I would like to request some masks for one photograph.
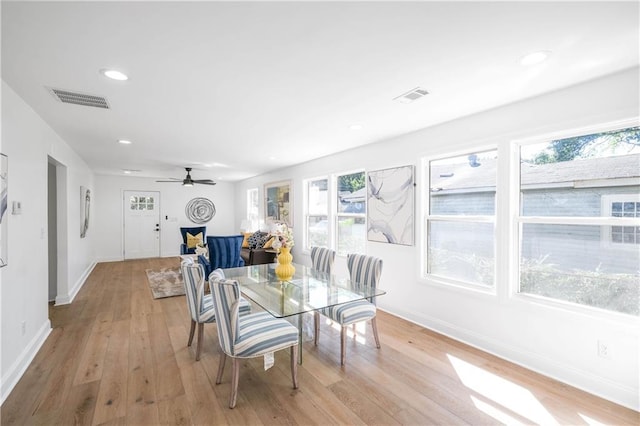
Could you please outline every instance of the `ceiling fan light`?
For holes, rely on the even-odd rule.
[[[183,182],[183,186],[187,187],[191,187],[193,186],[193,182]]]

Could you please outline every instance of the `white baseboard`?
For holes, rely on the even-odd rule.
[[[18,358],[2,378],[0,392],[0,404],[4,403],[4,402],[20,379],[35,357],[41,347],[52,330],[50,320],[47,319],[31,341],[29,343],[22,352]]]
[[[96,267],[96,262],[92,262],[89,266],[79,278],[74,285],[72,289],[70,289],[69,294],[65,295],[57,295],[55,301],[56,306],[60,305],[71,304],[73,300],[86,281],[92,271]]]
[[[412,312],[392,312],[378,307],[378,309],[461,342],[532,371],[559,381],[589,393],[636,411],[640,411],[640,403],[637,389],[625,386],[587,371],[576,368],[572,365],[560,363],[551,358],[521,350],[516,347],[467,330],[439,319]]]

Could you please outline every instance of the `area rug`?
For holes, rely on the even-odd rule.
[[[158,299],[163,298],[183,295],[185,294],[182,276],[179,268],[164,268],[157,270],[147,269],[146,272],[150,287],[152,291],[154,299]]]

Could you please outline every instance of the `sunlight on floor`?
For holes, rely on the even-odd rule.
[[[587,425],[594,426],[605,426],[605,424],[598,421],[592,418],[580,413],[577,414],[584,420]]]
[[[448,354],[447,356],[463,384],[486,399],[495,402],[493,406],[481,401],[481,406],[474,402],[479,409],[500,421],[505,421],[507,416],[512,417],[505,412],[510,412],[521,416],[529,421],[544,425],[557,424],[558,422],[527,389],[474,365]],[[507,424],[518,424],[511,421],[506,421]]]

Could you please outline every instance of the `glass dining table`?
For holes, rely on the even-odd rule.
[[[300,264],[295,264],[295,274],[289,279],[284,281],[278,278],[275,273],[276,263],[223,269],[226,278],[238,281],[242,294],[256,304],[276,318],[284,318],[297,316],[299,349],[298,354],[298,363],[302,364],[303,314],[323,308],[347,303],[363,299],[373,299],[386,293],[378,288],[374,289],[351,281],[346,277],[342,277],[321,272]]]

